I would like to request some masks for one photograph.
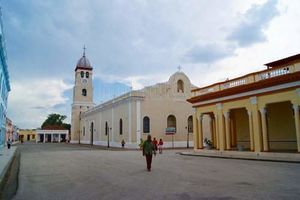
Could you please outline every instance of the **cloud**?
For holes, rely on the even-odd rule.
[[[268,0],[267,2],[261,5],[254,5],[249,9],[246,12],[242,17],[240,22],[227,37],[228,40],[237,42],[240,47],[246,47],[250,46],[254,44],[263,42],[267,39],[264,31],[268,26],[274,17],[278,16],[280,14],[277,5],[277,0]]]
[[[57,112],[63,114],[67,112],[69,105],[67,105],[69,98],[64,96],[64,92],[71,89],[73,86],[66,84],[63,80],[55,79],[32,79],[29,81],[12,81],[12,90],[9,95],[8,112],[8,117],[12,118],[15,124],[22,128],[26,128],[39,127],[44,120],[46,119],[47,115],[53,112]]]
[[[227,46],[214,43],[210,43],[212,44],[199,44],[194,46],[190,49],[187,52],[184,59],[188,62],[195,63],[212,63],[220,60],[233,55],[234,51],[234,47],[232,46],[227,45]]]
[[[23,126],[35,128],[45,117],[47,112],[56,111],[66,115],[70,118],[70,111],[72,100],[72,90],[64,88],[55,91],[37,88],[38,83],[55,80],[54,85],[59,86],[59,80],[69,87],[74,84],[74,73],[75,65],[82,55],[83,43],[87,46],[86,54],[93,67],[95,103],[99,103],[128,90],[131,85],[135,89],[165,81],[177,70],[177,66],[181,65],[194,84],[201,86],[212,83],[226,77],[231,77],[254,70],[257,65],[299,52],[298,33],[300,28],[296,20],[300,18],[298,1],[275,1],[255,0],[235,0],[225,1],[213,0],[207,1],[191,0],[187,1],[175,0],[159,0],[147,1],[143,0],[121,1],[117,0],[105,1],[94,0],[84,1],[74,1],[64,0],[56,1],[34,0],[8,0],[1,3],[8,58],[9,72],[13,87],[8,102],[12,120]],[[287,8],[285,13],[277,14],[283,7]],[[278,20],[271,20],[278,15]],[[259,45],[251,45],[260,42]]]

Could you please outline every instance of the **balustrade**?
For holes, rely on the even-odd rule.
[[[224,90],[235,87],[247,84],[250,84],[254,82],[258,82],[267,79],[279,76],[288,74],[299,70],[296,70],[294,66],[285,66],[285,67],[273,69],[269,69],[264,71],[250,74],[242,77],[238,79],[228,80],[228,81],[217,84],[215,84],[209,87],[201,88],[198,89],[193,91],[193,96],[199,96],[210,93],[215,92],[222,90]]]

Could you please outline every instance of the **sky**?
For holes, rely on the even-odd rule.
[[[3,20],[11,87],[11,91],[8,99],[8,115],[19,128],[39,128],[49,113],[59,113],[67,116],[66,122],[70,122],[70,117],[74,79],[74,71],[77,62],[82,55],[84,45],[86,45],[86,55],[93,67],[94,102],[98,104],[115,96],[129,91],[131,87],[136,90],[156,83],[167,81],[170,76],[177,71],[179,65],[195,86],[202,87],[220,81],[233,78],[252,72],[265,69],[264,64],[279,59],[300,53],[299,35],[300,31],[300,11],[300,0],[228,0],[224,1],[216,0],[112,0],[108,1],[102,0],[0,0]]]

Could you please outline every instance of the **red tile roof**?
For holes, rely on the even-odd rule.
[[[278,60],[265,64],[268,68],[279,67],[284,66],[282,65],[286,65],[297,60],[300,60],[300,54],[298,54],[288,57]]]

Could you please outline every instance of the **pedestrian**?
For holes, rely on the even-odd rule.
[[[125,144],[124,138],[121,142],[122,148],[124,148]]]
[[[158,145],[159,143],[159,153],[162,154],[163,141],[164,140],[160,139]]]
[[[147,157],[146,158],[147,168],[148,171],[151,171],[151,166],[153,153],[155,156],[156,154],[155,148],[151,140],[151,135],[149,135],[148,134],[147,139],[143,144],[143,156]]]
[[[143,148],[143,144],[144,142],[142,138],[140,138],[140,142],[139,146],[142,151]]]
[[[10,139],[8,139],[7,143],[7,147],[9,150],[11,146],[11,142]]]
[[[153,142],[152,140],[155,150],[156,152],[157,150],[158,142],[154,136]]]

